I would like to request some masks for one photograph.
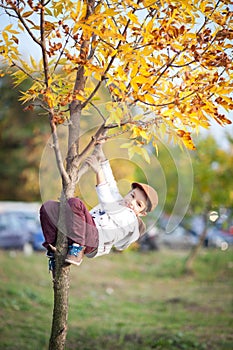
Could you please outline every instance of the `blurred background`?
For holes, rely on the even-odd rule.
[[[191,176],[186,171],[185,155],[182,150],[163,141],[159,145],[159,154],[151,156],[157,163],[138,165],[138,162],[129,162],[123,154],[124,150],[119,148],[117,157],[114,142],[109,142],[106,149],[115,175],[118,181],[121,192],[125,193],[130,184],[135,178],[139,181],[147,181],[154,178],[156,173],[157,178],[154,184],[160,192],[160,208],[153,215],[146,218],[148,229],[146,236],[138,243],[139,250],[157,250],[161,246],[172,248],[189,248],[197,244],[198,240],[204,229],[208,230],[203,243],[204,248],[213,247],[224,250],[233,244],[233,189],[232,185],[233,171],[233,146],[232,127],[223,128],[217,124],[208,131],[203,132],[195,139],[197,150],[189,152],[193,174],[189,184],[180,186],[178,177],[182,169],[185,178]],[[31,251],[41,249],[42,240],[38,218],[38,211],[41,201],[48,199],[58,199],[60,191],[60,179],[48,169],[52,156],[45,151],[45,146],[53,151],[48,145],[50,134],[47,118],[32,111],[25,111],[18,101],[19,93],[15,90],[9,77],[3,77],[0,83],[0,174],[1,181],[0,202],[0,248],[17,248],[29,250],[31,244]],[[185,186],[192,186],[190,199],[186,210],[168,235],[166,227],[173,210],[179,192],[185,191]],[[94,177],[88,173],[88,181],[82,179],[76,194],[80,196],[86,203],[88,207],[95,205],[97,200],[90,185],[94,185]],[[84,141],[89,137],[88,131],[96,124],[95,118],[85,118],[84,128],[87,132]],[[50,172],[50,177],[39,178],[42,172],[47,176]],[[7,232],[16,239],[9,240]],[[46,187],[44,191],[41,185],[44,180]],[[20,239],[14,232],[26,237]],[[163,181],[160,177],[159,173],[163,173]]]

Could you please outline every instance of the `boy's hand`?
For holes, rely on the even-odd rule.
[[[107,137],[106,136],[107,130],[105,130],[101,133],[103,134],[100,134],[98,139],[95,139],[95,147],[93,153],[92,151],[92,155],[96,156],[97,160],[101,162],[105,161],[107,159],[103,151],[102,146],[106,141]]]
[[[95,150],[95,155],[98,161],[102,162],[106,160],[107,159],[103,151],[102,147],[102,143],[98,143],[97,145],[96,143]]]
[[[98,160],[96,156],[94,155],[90,155],[92,156],[87,157],[85,161],[92,169],[97,175],[99,173],[101,168]]]

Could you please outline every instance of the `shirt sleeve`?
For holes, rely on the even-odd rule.
[[[98,196],[99,202],[104,210],[114,210],[114,203],[116,203],[123,198],[119,192],[117,185],[108,160],[107,160],[101,163],[101,167],[103,171],[105,180],[105,182],[100,184],[96,186],[96,191]]]

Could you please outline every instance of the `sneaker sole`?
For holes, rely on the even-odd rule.
[[[74,260],[65,259],[65,262],[78,266],[80,266],[80,265],[82,262],[82,260],[79,262],[78,263],[73,261]]]

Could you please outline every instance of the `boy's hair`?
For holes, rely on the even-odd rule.
[[[135,182],[131,184],[132,189],[137,188],[141,189],[145,194],[147,199],[147,207],[144,211],[149,212],[153,211],[158,204],[158,195],[155,189],[150,186],[147,184]]]

